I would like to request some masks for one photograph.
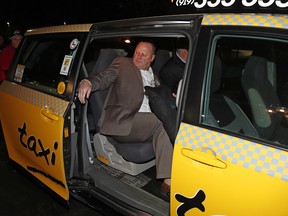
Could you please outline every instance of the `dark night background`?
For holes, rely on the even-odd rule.
[[[16,0],[2,2],[0,17],[0,34],[7,36],[8,32],[15,27],[19,28],[24,31],[31,28],[56,25],[69,24],[88,23],[92,23],[111,20],[141,17],[163,15],[167,14],[167,12],[171,3],[171,0],[76,0],[52,0],[46,1]],[[9,22],[10,28],[8,28],[7,22]]]
[[[195,7],[175,7],[176,0],[50,0],[46,1],[26,0],[6,0],[1,4],[0,21],[0,34],[7,36],[16,27],[24,31],[28,29],[46,26],[61,25],[65,23],[68,24],[91,23],[121,19],[144,17],[170,14],[189,13],[198,13],[207,12],[207,4],[204,8],[195,10]],[[259,8],[258,3],[254,6],[244,8],[240,1],[237,0],[231,7],[226,8],[220,5],[215,8],[208,8],[209,12],[218,12],[222,13],[229,12],[257,12],[273,13],[271,10],[277,9],[277,13],[288,14],[288,8],[276,9],[275,3],[271,7],[265,8]],[[10,26],[8,29],[8,21]]]

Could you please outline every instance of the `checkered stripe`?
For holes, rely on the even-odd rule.
[[[264,15],[239,14],[205,14],[202,23],[202,25],[225,25],[246,26],[250,26],[269,27],[280,28],[284,29],[288,29],[288,16],[284,15],[274,15],[276,16],[262,14]]]
[[[47,106],[54,109],[54,112],[58,114],[59,116],[63,116],[65,111],[67,108],[69,102],[63,100],[53,96],[39,92],[35,90],[24,87],[20,85],[4,81],[0,86],[0,91],[5,92],[10,95],[11,95],[36,106],[43,108]]]
[[[180,127],[179,133],[176,141],[176,145],[180,145],[186,148],[195,149],[198,147],[204,147],[214,149],[212,150],[216,152],[217,156],[221,156],[221,159],[259,172],[264,173],[270,176],[279,178],[285,181],[288,181],[288,152],[255,143],[235,137],[209,130],[187,124],[182,123]]]

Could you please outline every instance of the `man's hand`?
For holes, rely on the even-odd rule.
[[[78,89],[78,97],[79,101],[83,104],[85,103],[86,99],[88,99],[92,90],[92,85],[90,81],[86,79],[85,79],[81,81]]]

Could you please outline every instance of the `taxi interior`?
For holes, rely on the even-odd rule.
[[[279,131],[280,125],[282,132],[277,134],[269,134],[260,127],[254,119],[255,111],[245,85],[252,78],[244,76],[246,70],[251,71],[250,67],[257,67],[262,64],[267,65],[262,72],[257,70],[256,79],[260,78],[262,73],[269,78],[268,86],[272,86],[272,90],[265,86],[260,88],[261,93],[265,87],[265,93],[275,92],[277,99],[272,107],[272,102],[267,106],[271,108],[271,117],[278,115],[275,110],[281,107],[286,108],[285,93],[281,94],[287,85],[286,69],[287,64],[285,60],[288,53],[288,45],[279,41],[268,41],[260,38],[222,37],[216,41],[213,65],[213,76],[211,80],[210,105],[209,109],[212,114],[213,120],[207,120],[206,124],[230,131],[244,134],[251,137],[269,140],[277,145],[283,142],[287,137],[286,117],[281,113],[282,117],[277,117],[278,125],[272,122],[273,126]],[[96,91],[92,94],[85,108],[76,103],[76,112],[83,117],[81,122],[76,123],[76,128],[86,128],[79,134],[77,143],[87,143],[82,146],[83,154],[77,157],[90,158],[83,164],[76,163],[75,170],[69,174],[70,178],[69,183],[73,186],[76,180],[72,177],[78,175],[89,176],[98,188],[135,207],[156,215],[168,214],[169,208],[169,198],[164,196],[160,192],[161,181],[155,178],[155,166],[154,155],[151,143],[139,143],[121,145],[110,138],[99,134],[98,122],[107,91]],[[84,57],[84,64],[80,76],[80,80],[90,75],[99,73],[107,68],[114,58],[118,56],[132,56],[136,44],[142,37],[123,37],[96,39],[91,41]],[[157,37],[153,38],[157,48],[156,57],[152,67],[156,73],[168,60],[177,46],[178,37]],[[247,65],[255,57],[265,59],[264,63],[255,61],[251,66]],[[85,196],[83,191],[77,191],[74,196]],[[223,106],[223,97],[229,106]],[[240,113],[234,109],[240,110],[242,118],[236,116]],[[175,124],[179,125],[180,113]],[[129,43],[124,42],[129,39]],[[235,118],[237,127],[235,127]],[[141,201],[138,200],[141,195]],[[243,124],[242,128],[238,127]],[[225,111],[223,116],[223,108]]]
[[[83,160],[85,164],[78,164],[75,157],[75,169],[69,175],[70,179],[68,184],[75,185],[76,180],[73,176],[82,175],[82,177],[89,176],[97,187],[104,191],[108,194],[112,194],[120,200],[122,200],[137,208],[152,213],[154,215],[166,215],[169,211],[169,197],[161,194],[160,189],[162,181],[155,179],[156,174],[154,150],[151,141],[144,143],[129,143],[121,144],[114,141],[111,137],[99,134],[99,128],[97,124],[101,113],[108,89],[94,92],[90,95],[88,103],[83,106],[76,99],[75,112],[75,119],[83,119],[75,123],[76,130],[79,134],[77,143],[84,143],[82,155],[76,157],[90,158],[87,160]],[[169,60],[176,48],[179,37],[184,37],[179,35],[178,37],[144,37],[112,37],[92,40],[89,45],[86,51],[80,75],[79,81],[88,76],[92,76],[105,70],[117,56],[121,56],[132,57],[136,44],[142,40],[152,40],[157,47],[155,60],[152,64],[153,71],[158,75],[160,68]],[[79,191],[73,194],[76,196],[86,196]],[[84,131],[80,132],[80,128],[84,128]],[[76,155],[72,149],[72,155]]]

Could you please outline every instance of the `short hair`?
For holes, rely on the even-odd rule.
[[[156,52],[156,46],[153,40],[148,38],[143,38],[139,40],[137,44],[137,46],[140,42],[149,43],[152,45],[152,50],[154,55]]]
[[[189,48],[189,42],[187,38],[186,37],[184,38],[178,38],[177,43],[177,49],[184,49],[188,50]]]
[[[182,48],[177,48],[176,52],[179,54],[184,54],[182,53],[186,51],[187,53],[188,49]]]

